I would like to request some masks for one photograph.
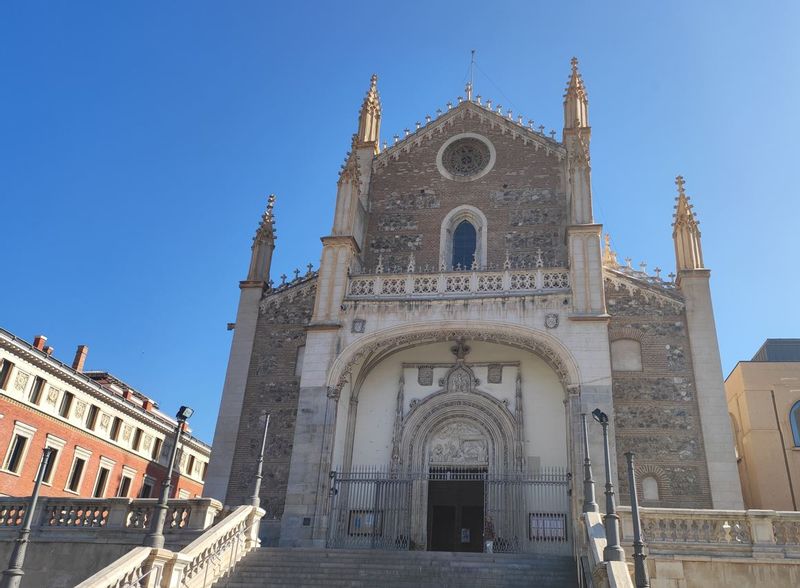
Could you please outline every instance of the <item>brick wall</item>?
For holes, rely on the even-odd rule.
[[[311,318],[316,290],[316,277],[268,294],[262,299],[245,393],[241,418],[226,499],[226,504],[242,504],[252,494],[256,463],[263,431],[263,413],[267,410],[271,415],[265,458],[261,493],[262,505],[268,512],[267,517],[276,518],[282,516],[291,455],[299,389],[296,361],[299,347],[305,344],[307,325]]]
[[[12,441],[15,422],[19,421],[37,429],[28,447],[26,458],[18,475],[0,470],[0,494],[12,496],[29,496],[32,492],[34,481],[48,434],[65,441],[65,446],[59,453],[51,484],[42,486],[41,496],[62,496],[71,494],[65,490],[73,461],[76,445],[91,452],[79,491],[80,497],[91,497],[99,469],[101,456],[115,462],[106,487],[105,497],[116,496],[124,465],[136,471],[129,493],[130,497],[138,497],[146,475],[155,480],[153,497],[157,496],[166,473],[165,467],[134,454],[72,426],[33,410],[22,404],[3,396],[0,401],[0,459],[5,458],[9,445]],[[202,484],[180,476],[173,480],[172,495],[177,497],[180,490],[186,490],[191,497],[202,496]]]
[[[697,508],[712,508],[710,489],[686,325],[686,317],[682,306],[652,295],[647,300],[641,289],[616,288],[606,281],[607,308],[612,317],[609,327],[610,339],[635,339],[641,343],[642,371],[612,371],[619,481],[619,499],[624,504],[629,504],[625,451],[636,453],[638,479],[648,476],[655,477],[659,483],[660,503],[644,503],[650,506]]]
[[[513,263],[533,263],[536,250],[542,248],[545,265],[566,265],[564,234],[567,215],[562,163],[553,151],[548,156],[545,149],[530,142],[525,146],[521,137],[513,138],[510,132],[502,132],[499,125],[481,122],[468,110],[464,119],[458,117],[440,133],[434,133],[431,139],[423,138],[421,144],[412,146],[409,152],[401,151],[397,159],[390,157],[386,166],[379,160],[375,165],[370,187],[370,209],[363,255],[366,269],[375,268],[378,255],[382,253],[385,272],[394,267],[406,268],[410,252],[414,253],[417,267],[438,267],[441,224],[448,212],[463,204],[475,206],[486,215],[488,227],[487,263],[501,268],[507,249]],[[456,182],[443,178],[436,166],[437,151],[450,137],[467,131],[482,134],[495,145],[496,162],[491,172],[473,181]]]

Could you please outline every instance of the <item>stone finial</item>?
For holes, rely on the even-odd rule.
[[[699,269],[704,267],[702,254],[701,235],[698,227],[699,223],[694,212],[693,207],[689,202],[689,198],[685,192],[685,182],[683,176],[678,175],[675,180],[678,192],[673,221],[673,236],[676,258],[677,271]]]
[[[674,272],[670,272],[668,275],[669,279],[670,277],[670,282],[674,282],[675,280],[676,275]]]
[[[462,96],[458,96],[457,99],[458,104],[461,104],[463,102],[463,98]]]
[[[492,110],[492,98],[491,100],[490,98],[486,100],[486,108],[490,110]]]
[[[470,268],[472,271],[476,271],[478,268],[478,263],[477,258],[475,253],[473,253],[472,258],[472,262]]]
[[[550,133],[549,133],[552,140],[555,140],[556,131],[551,129]]]
[[[416,130],[419,130],[421,127],[422,126],[420,121],[417,121],[415,124]]]
[[[410,129],[406,128],[405,127],[404,132],[405,137],[408,137],[410,134]]]
[[[646,274],[647,263],[645,261],[641,261],[639,265],[640,269],[641,272]]]
[[[280,285],[282,286],[286,285],[287,275],[284,273],[285,274],[281,274],[280,279],[281,277],[281,283]]]
[[[377,89],[377,75],[373,74],[370,81],[370,85],[361,107],[359,114],[359,121],[358,130],[353,142],[355,148],[368,147],[372,146],[375,154],[379,153],[379,143],[381,112],[381,107],[380,98]]]
[[[407,267],[407,272],[410,273],[414,273],[415,271],[416,266],[415,261],[415,257],[413,252],[411,252],[409,256],[409,259]]]
[[[611,243],[610,234],[606,232],[605,239],[603,255],[603,264],[608,267],[615,268],[619,267],[616,254],[611,247]]]
[[[466,345],[465,338],[461,338],[456,341],[456,345],[451,348],[451,352],[454,354],[457,359],[463,361],[470,352],[470,347]]]
[[[376,274],[382,274],[384,270],[382,252],[378,257],[376,268]]]
[[[511,268],[511,261],[509,256],[509,252],[506,248],[505,255],[505,257],[503,265],[503,270],[507,270]]]
[[[535,266],[536,268],[540,268],[544,267],[543,253],[541,249],[542,248],[540,248],[536,250]]]
[[[468,101],[472,101],[472,96],[473,90],[472,83],[471,81],[466,83],[465,90],[466,100]]]
[[[538,132],[543,135],[544,133],[545,126],[543,125],[539,125],[538,128]]]
[[[425,117],[426,125],[430,123],[432,119],[431,115],[428,114],[427,113]]]
[[[481,105],[482,97],[479,93],[476,97],[476,103],[479,105]]]
[[[589,126],[588,119],[588,97],[582,77],[578,69],[578,61],[574,56],[571,60],[571,73],[565,90],[564,99],[564,129],[584,128]]]
[[[394,144],[397,144],[399,141],[399,135],[395,134],[396,135],[393,135]]]
[[[655,277],[657,280],[661,280],[661,278],[660,274],[662,270],[660,267],[655,267],[654,270]]]
[[[441,109],[437,109],[436,112],[436,116],[437,118],[441,116],[443,111]]]
[[[299,279],[300,271],[297,267],[293,270],[294,276],[294,280],[295,280]]]
[[[452,102],[448,101],[446,104],[447,108],[448,111],[452,109],[453,105]]]
[[[310,263],[306,265],[307,269],[307,274],[305,275],[311,275],[313,272],[313,265],[314,264]]]
[[[257,229],[254,236],[251,248],[251,257],[247,280],[252,281],[266,281],[269,277],[272,255],[276,238],[274,208],[276,198],[274,194],[270,194],[267,199],[267,203],[265,211],[262,215]]]
[[[625,258],[626,267],[632,269],[632,258],[628,257]]]

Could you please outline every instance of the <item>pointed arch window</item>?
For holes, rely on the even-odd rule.
[[[452,267],[455,268],[459,266],[466,269],[471,267],[475,258],[477,242],[477,233],[475,227],[467,220],[463,220],[457,226],[453,234],[453,246]]]
[[[800,401],[797,401],[792,407],[790,411],[790,420],[794,443],[794,447],[800,447]]]

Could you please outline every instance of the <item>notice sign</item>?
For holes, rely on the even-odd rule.
[[[462,528],[461,531],[461,543],[469,543],[470,541],[470,529],[468,528]]]

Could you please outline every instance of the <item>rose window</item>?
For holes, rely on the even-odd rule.
[[[474,175],[480,172],[489,164],[490,158],[490,152],[488,146],[480,140],[472,138],[466,138],[455,141],[446,148],[442,156],[442,164],[447,171],[454,176],[466,177]]]

